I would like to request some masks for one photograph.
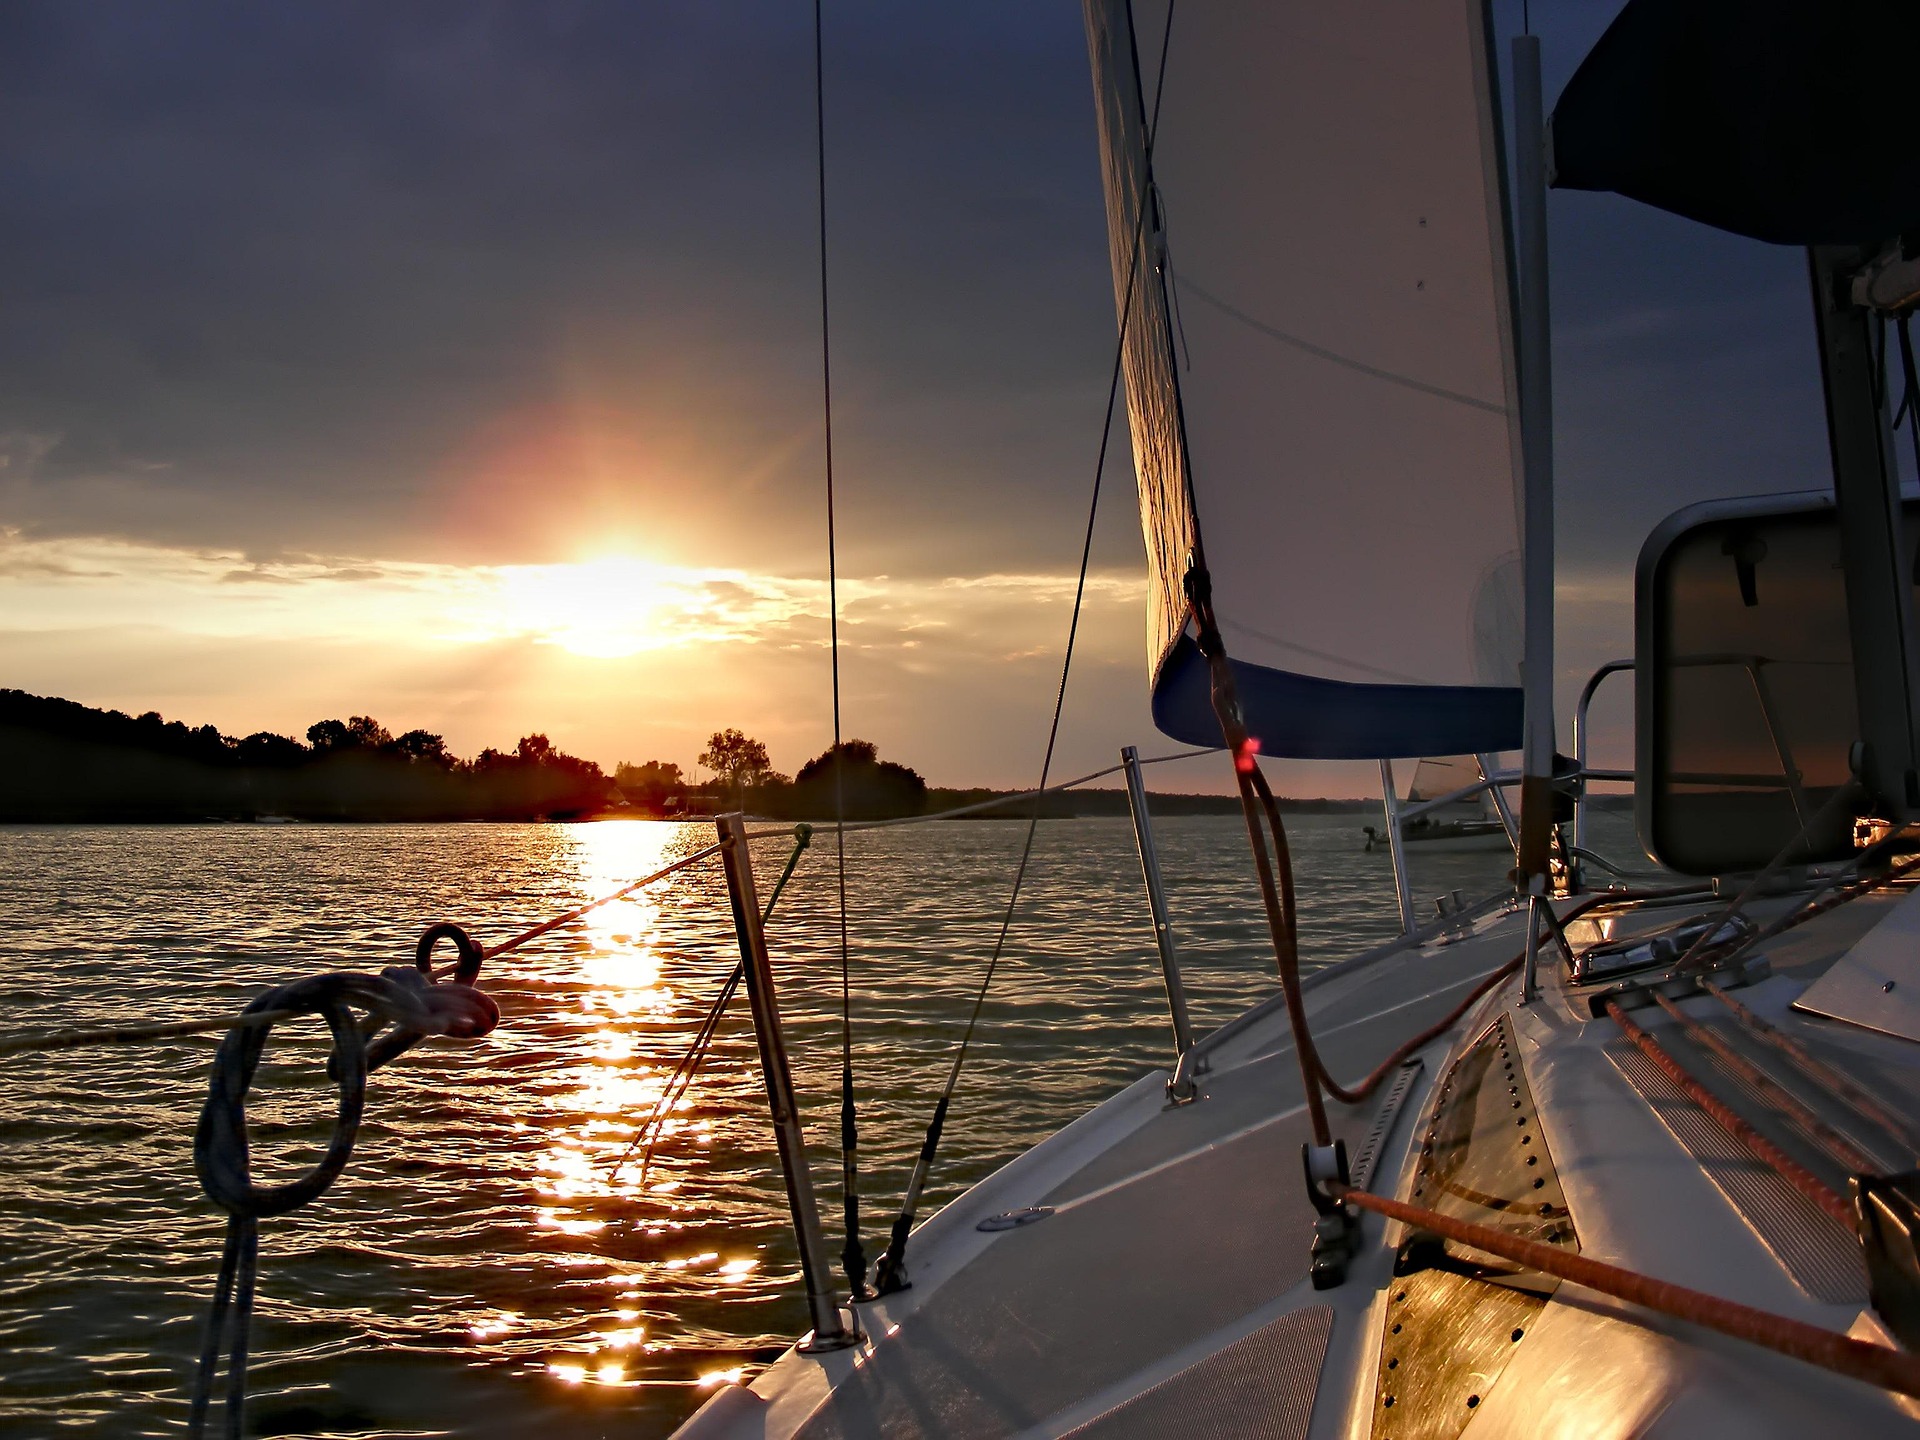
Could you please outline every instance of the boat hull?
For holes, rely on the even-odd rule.
[[[1366,1217],[1343,1284],[1319,1291],[1307,1275],[1315,1220],[1298,1168],[1308,1132],[1284,1008],[1269,1001],[1215,1034],[1200,1102],[1167,1108],[1164,1071],[1150,1074],[954,1200],[914,1234],[911,1289],[856,1307],[864,1343],[833,1355],[790,1352],[746,1388],[721,1394],[681,1432],[688,1437],[1043,1435],[1254,1434],[1301,1440],[1399,1432],[1415,1419],[1396,1311],[1399,1228]],[[1791,1194],[1754,1191],[1753,1165],[1714,1146],[1669,1094],[1651,1091],[1621,1033],[1550,963],[1538,999],[1521,1005],[1517,980],[1499,986],[1364,1106],[1331,1108],[1366,1188],[1420,1205],[1420,1154],[1435,1147],[1438,1105],[1464,1055],[1495,1032],[1524,1076],[1529,1114],[1554,1162],[1582,1255],[1837,1332],[1875,1325],[1848,1232]],[[1555,1290],[1502,1340],[1501,1365],[1441,1368],[1426,1387],[1449,1435],[1693,1436],[1920,1433],[1908,1408],[1885,1391],[1586,1292]],[[1508,913],[1465,923],[1449,942],[1368,955],[1310,979],[1306,1008],[1331,1071],[1350,1078],[1445,1014],[1520,947],[1520,919]],[[1747,988],[1779,1020],[1798,989],[1887,911],[1867,899],[1777,941],[1773,962],[1791,973]],[[1013,1229],[982,1223],[1030,1208],[1047,1213]],[[1679,917],[1651,907],[1622,921],[1651,927]]]

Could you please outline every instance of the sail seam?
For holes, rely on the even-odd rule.
[[[1339,353],[1269,325],[1208,291],[1186,275],[1177,282],[1197,299],[1258,333],[1304,353],[1378,380],[1503,417],[1510,413],[1507,407],[1400,374]]]

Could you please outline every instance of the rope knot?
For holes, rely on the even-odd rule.
[[[475,988],[485,951],[460,927],[444,921],[429,927],[417,942],[414,967],[388,966],[379,977],[389,985],[381,1003],[369,1011],[390,1023],[392,1027],[374,1036],[366,1047],[366,1068],[370,1074],[404,1054],[428,1035],[474,1038],[488,1034],[500,1021],[496,1002]],[[432,956],[441,939],[453,941],[456,953],[450,980],[434,982]]]
[[[248,1344],[260,1218],[286,1213],[320,1197],[350,1160],[364,1108],[367,1075],[432,1035],[471,1038],[489,1033],[501,1018],[496,1003],[474,987],[484,953],[459,927],[445,923],[432,926],[418,942],[414,965],[388,967],[377,975],[346,970],[312,975],[278,986],[257,997],[242,1013],[258,1022],[229,1029],[214,1058],[207,1098],[195,1132],[195,1168],[208,1198],[229,1216],[226,1246],[209,1318],[189,1419],[190,1435],[204,1434],[214,1373],[230,1307],[233,1313],[225,1418],[228,1437],[239,1440],[245,1393]],[[306,1014],[318,1015],[327,1025],[334,1046],[326,1069],[339,1097],[332,1133],[320,1161],[305,1174],[275,1186],[256,1185],[251,1178],[245,1103],[275,1023]],[[432,974],[432,953],[441,939],[452,939],[458,951],[451,979],[436,984]]]

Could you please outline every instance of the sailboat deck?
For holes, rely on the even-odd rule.
[[[1307,1277],[1313,1218],[1299,1169],[1307,1128],[1285,1015],[1276,1007],[1218,1046],[1198,1104],[1166,1109],[1159,1075],[1148,1077],[955,1201],[915,1236],[914,1289],[859,1308],[868,1343],[852,1352],[784,1359],[746,1391],[728,1393],[688,1426],[689,1436],[1171,1435],[1331,1436],[1369,1433],[1398,1228],[1370,1221],[1345,1285],[1316,1292]],[[1383,1193],[1404,1194],[1435,1086],[1459,1041],[1506,1012],[1584,1254],[1838,1331],[1872,1322],[1851,1241],[1834,1221],[1712,1135],[1621,1053],[1622,1034],[1544,963],[1541,1002],[1521,1008],[1505,985],[1453,1035],[1436,1040],[1404,1082],[1363,1108],[1334,1108],[1335,1129],[1357,1150],[1370,1128],[1384,1131],[1370,1182]],[[1433,1434],[1688,1435],[1920,1431],[1884,1393],[1565,1287],[1548,1302],[1486,1394]],[[1516,952],[1519,920],[1500,916],[1457,944],[1396,955],[1314,987],[1307,1006],[1330,1069],[1350,1079],[1456,1004],[1472,983]],[[1741,996],[1861,1078],[1920,1096],[1915,1047],[1788,1011],[1790,1000],[1889,910],[1892,897],[1868,897],[1787,934],[1767,948],[1774,974]],[[1053,1212],[1019,1228],[980,1232],[979,1221],[1030,1206]],[[1679,1053],[1678,1025],[1651,1006],[1633,1014]]]

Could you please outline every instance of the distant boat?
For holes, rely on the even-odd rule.
[[[1400,821],[1402,843],[1418,843],[1430,851],[1493,850],[1510,847],[1511,837],[1486,790],[1475,796],[1456,800]],[[1471,757],[1424,758],[1418,762],[1405,804],[1412,806],[1430,803],[1478,782],[1482,776]],[[1390,849],[1390,837],[1386,827],[1363,826],[1366,852]]]

